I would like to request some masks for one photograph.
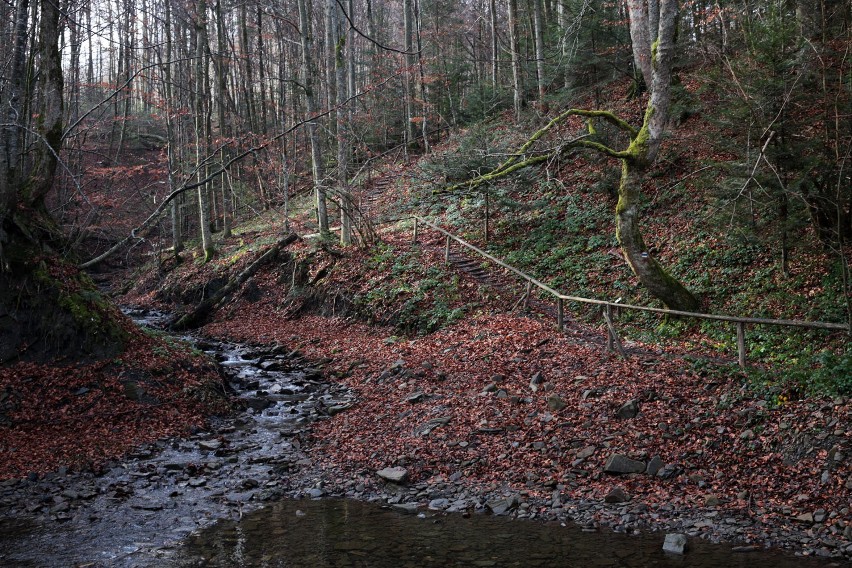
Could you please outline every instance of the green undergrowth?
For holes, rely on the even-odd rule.
[[[353,303],[357,314],[368,322],[394,326],[403,333],[420,334],[429,333],[446,326],[462,318],[474,308],[475,304],[465,301],[461,292],[459,275],[451,273],[442,266],[428,263],[419,248],[402,248],[386,243],[379,243],[370,249],[368,258],[364,266],[363,280],[359,292],[354,295]]]
[[[823,249],[806,223],[788,224],[789,269],[785,275],[780,262],[779,228],[776,223],[745,224],[704,188],[726,184],[725,169],[715,161],[696,161],[693,149],[674,147],[668,151],[648,183],[653,186],[643,198],[642,229],[651,252],[700,299],[706,312],[756,318],[846,322],[848,317],[840,261]],[[559,291],[569,295],[662,307],[641,288],[622,258],[615,238],[613,194],[618,182],[618,167],[589,157],[580,168],[569,162],[560,169],[529,168],[471,193],[425,199],[429,213],[451,231]],[[771,384],[766,396],[832,394],[852,395],[852,356],[849,352],[849,336],[842,332],[773,326],[746,326],[747,359],[754,369],[773,369],[750,381],[753,385]],[[733,323],[659,316],[655,314],[619,310],[616,323],[622,338],[736,362],[738,333]],[[503,129],[492,121],[461,133],[450,150],[430,159],[430,168],[449,180],[464,179],[491,166],[485,150],[517,147],[518,128]],[[566,302],[566,311],[573,317],[602,328],[600,309],[586,304]],[[489,240],[485,239],[486,202],[489,219]],[[751,371],[752,377],[765,371]]]

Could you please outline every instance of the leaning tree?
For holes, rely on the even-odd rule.
[[[17,0],[12,17],[3,23],[5,33],[2,42],[5,60],[0,78],[0,106],[3,110],[0,125],[0,363],[19,357],[113,353],[121,344],[122,333],[115,317],[116,312],[96,294],[92,283],[59,256],[64,247],[63,235],[47,208],[45,200],[54,183],[63,135],[63,80],[59,42],[62,31],[60,7],[51,0],[41,0],[31,5],[29,0]]]
[[[650,92],[642,125],[638,129],[609,111],[577,109],[566,110],[535,133],[515,152],[495,169],[479,177],[441,189],[440,192],[452,192],[472,189],[484,183],[488,183],[522,168],[546,162],[552,158],[552,153],[532,153],[532,146],[555,126],[572,116],[587,117],[590,122],[590,135],[582,136],[561,145],[556,151],[562,152],[579,147],[589,148],[621,161],[621,177],[615,214],[617,237],[625,258],[635,275],[651,294],[671,309],[689,311],[699,309],[699,302],[689,290],[665,270],[649,251],[643,239],[640,224],[642,186],[658,155],[670,114],[672,74],[675,57],[676,32],[679,13],[677,0],[662,0],[658,2],[642,0],[629,0],[630,29],[635,62]],[[605,120],[629,136],[630,142],[624,150],[618,150],[595,139],[594,120]]]

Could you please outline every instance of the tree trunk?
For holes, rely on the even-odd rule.
[[[522,110],[525,103],[522,69],[520,58],[519,35],[517,0],[507,0],[508,10],[511,56],[513,80],[514,106],[515,120],[520,121]]]
[[[653,80],[651,54],[651,36],[648,10],[644,0],[628,0],[628,7],[630,19],[630,33],[633,50],[634,65],[645,84],[649,89]]]
[[[544,27],[542,19],[542,9],[541,0],[532,0],[534,16],[535,50],[537,79],[538,95],[538,102],[542,109],[544,104],[545,88],[544,48],[543,31]]]
[[[640,208],[639,199],[644,178],[657,156],[668,120],[671,97],[671,76],[675,53],[675,36],[678,14],[677,0],[661,0],[659,14],[659,32],[654,53],[644,38],[653,37],[648,27],[648,14],[642,2],[631,0],[629,4],[631,21],[631,35],[639,25],[646,26],[644,34],[636,30],[639,41],[634,39],[634,60],[651,64],[654,57],[650,83],[651,94],[645,114],[643,126],[633,139],[622,161],[622,175],[616,212],[617,237],[625,257],[634,273],[653,296],[664,302],[669,308],[686,311],[698,310],[699,302],[683,285],[665,271],[647,250],[639,226]]]
[[[305,92],[305,101],[307,117],[311,120],[316,113],[316,96],[314,89],[315,72],[312,57],[312,46],[313,42],[310,22],[308,15],[307,0],[298,0],[299,22],[301,35],[303,84]],[[322,150],[318,130],[318,124],[314,119],[306,125],[311,149],[311,160],[316,199],[316,209],[320,235],[325,235],[329,233],[326,191],[324,187],[324,172]]]
[[[202,158],[206,153],[205,102],[207,98],[205,90],[207,67],[206,49],[207,43],[207,33],[206,0],[198,0],[197,6],[196,39],[195,116],[196,160],[197,178],[200,183],[205,177],[205,171],[202,167]],[[210,226],[210,204],[208,188],[207,184],[200,184],[197,189],[198,209],[203,261],[207,262],[213,257],[214,251]]]
[[[496,94],[499,83],[499,53],[498,44],[497,25],[496,0],[489,0],[490,31],[491,53],[491,78],[492,88]]]

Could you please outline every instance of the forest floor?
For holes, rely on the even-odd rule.
[[[313,425],[306,447],[313,469],[298,472],[302,495],[322,486],[321,494],[412,503],[453,510],[453,499],[467,492],[481,496],[492,511],[525,518],[571,520],[621,531],[672,530],[749,547],[782,547],[798,554],[850,561],[852,555],[852,402],[846,396],[810,396],[784,389],[760,390],[742,373],[714,364],[713,337],[656,345],[632,338],[628,360],[603,350],[607,338],[599,326],[573,320],[566,333],[558,333],[552,320],[515,310],[518,290],[496,290],[443,264],[443,240],[433,233],[412,244],[408,225],[383,226],[380,243],[345,250],[302,240],[252,278],[224,302],[199,332],[208,337],[297,351],[323,369],[324,379],[347,387],[357,399],[351,407]],[[69,467],[99,471],[106,460],[119,457],[139,444],[203,429],[209,415],[229,411],[221,396],[213,394],[222,379],[210,362],[167,338],[134,332],[127,353],[114,361],[62,366],[18,362],[0,369],[0,479],[34,478]],[[158,250],[154,262],[123,275],[135,285],[117,301],[142,309],[189,310],[280,238],[280,219],[270,214],[220,243],[214,260],[203,266],[186,253],[178,266]],[[608,240],[592,241],[595,226],[581,230],[586,248],[599,255],[601,286],[614,287],[626,272]],[[669,246],[660,253],[667,263],[686,255],[675,249],[685,219],[657,218],[650,227]],[[384,204],[381,195],[371,197],[372,214],[399,214],[413,189],[404,185]],[[375,472],[390,467],[404,468],[409,491],[395,492]],[[721,287],[739,279],[739,273],[716,273],[708,279]],[[579,200],[610,208],[605,194],[584,194]],[[517,223],[516,234],[534,233],[533,214]],[[798,269],[804,279],[822,277],[805,259]],[[304,216],[293,225],[303,235],[313,231]],[[674,158],[668,176],[679,177],[685,165]],[[595,165],[572,158],[572,172]],[[560,211],[557,223],[571,221],[553,202],[545,210]],[[760,254],[752,263],[758,270],[771,262]],[[664,202],[672,197],[664,190],[650,197]],[[459,212],[455,224],[471,221]],[[777,306],[781,293],[765,300]]]
[[[310,455],[318,468],[313,474],[327,493],[367,498],[383,487],[375,472],[387,467],[404,467],[409,483],[432,487],[461,486],[483,496],[519,496],[510,514],[543,519],[570,519],[623,532],[664,528],[747,546],[788,548],[800,554],[852,558],[852,472],[850,468],[852,405],[847,397],[769,399],[749,386],[743,375],[675,350],[664,353],[656,346],[630,342],[631,357],[626,360],[604,350],[605,334],[575,321],[562,335],[551,320],[506,310],[512,304],[468,275],[458,274],[458,302],[476,301],[468,315],[432,333],[408,336],[392,325],[366,324],[347,300],[357,287],[393,278],[392,269],[375,260],[376,250],[353,250],[341,256],[303,242],[293,247],[293,253],[311,258],[310,289],[295,294],[286,284],[292,270],[289,265],[263,270],[228,301],[200,331],[207,336],[241,342],[286,346],[322,363],[326,378],[350,388],[358,401],[343,413],[313,425]],[[194,290],[217,272],[212,268],[199,271],[192,266],[161,274],[156,287],[143,285],[123,300],[137,305],[160,306],[163,298],[178,296],[175,285]],[[409,231],[386,231],[381,237],[397,258],[416,249],[420,274],[443,264],[443,239],[433,235],[412,246]],[[392,302],[383,308],[400,318],[401,308]],[[425,504],[429,491],[409,497]],[[220,251],[222,258],[233,258],[235,248]],[[272,232],[260,240],[274,241]]]

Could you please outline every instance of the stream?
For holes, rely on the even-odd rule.
[[[216,357],[245,410],[230,417],[213,420],[210,429],[183,439],[148,444],[110,466],[104,474],[57,472],[41,478],[0,482],[0,566],[40,567],[259,566],[315,567],[498,566],[667,566],[783,568],[789,566],[827,566],[828,562],[764,551],[738,552],[733,548],[692,539],[686,557],[662,552],[663,534],[629,536],[554,523],[540,523],[482,514],[441,513],[415,506],[393,506],[380,494],[362,496],[372,502],[326,498],[332,491],[311,479],[313,461],[301,445],[308,426],[318,417],[343,411],[355,398],[344,388],[321,381],[321,372],[284,347],[264,348],[186,337],[198,347]],[[138,323],[156,327],[163,320],[160,314],[132,313]]]

